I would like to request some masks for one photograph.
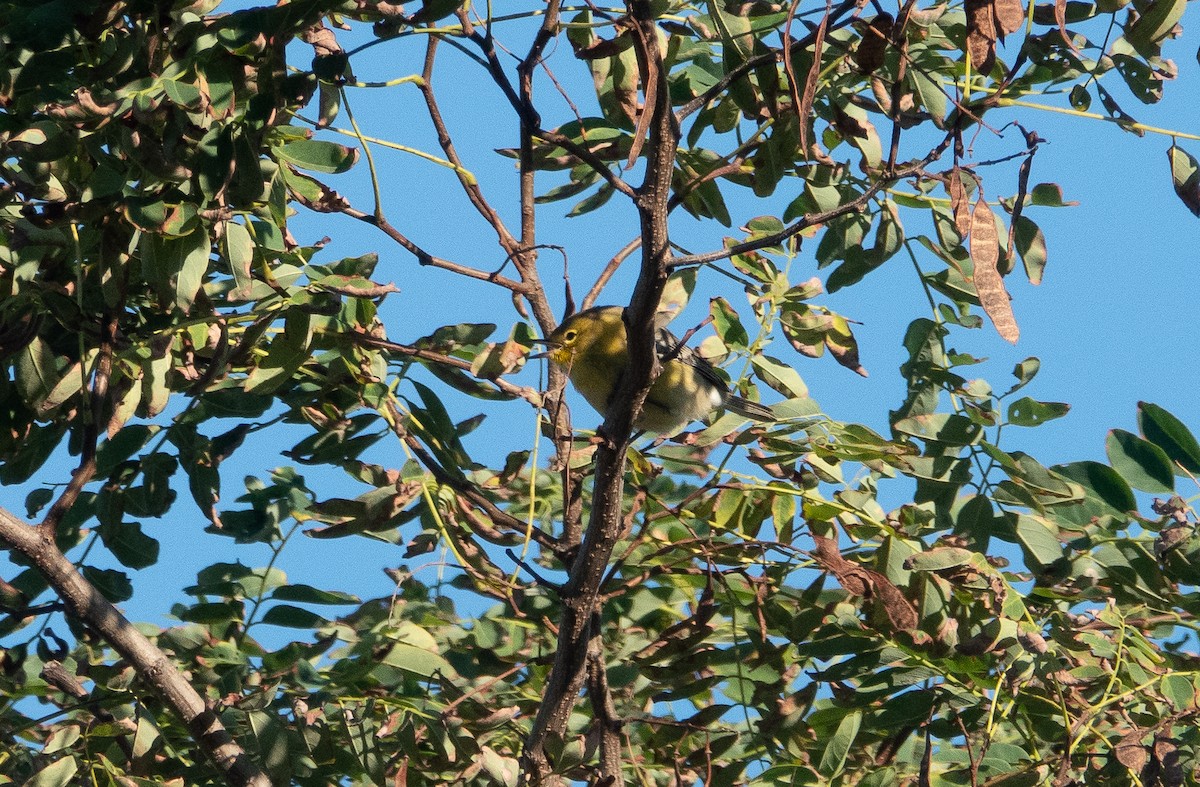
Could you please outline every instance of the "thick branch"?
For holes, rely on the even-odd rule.
[[[667,278],[670,253],[668,226],[668,202],[678,139],[677,126],[671,109],[664,65],[650,4],[647,0],[629,0],[631,29],[637,50],[644,94],[655,98],[643,111],[652,113],[646,149],[646,177],[636,200],[640,220],[643,250],[641,272],[625,317],[630,361],[615,392],[600,434],[604,440],[597,446],[591,515],[581,548],[561,592],[563,613],[559,628],[558,647],[539,710],[525,744],[522,760],[523,779],[530,784],[545,784],[551,768],[544,749],[547,738],[562,736],[584,683],[590,643],[593,638],[601,584],[614,547],[623,529],[622,510],[625,458],[633,422],[658,371],[654,349],[654,315]],[[606,774],[615,786],[623,783],[620,768]],[[656,81],[653,87],[645,85],[648,79]]]
[[[593,636],[588,647],[587,670],[587,689],[593,713],[596,734],[599,740],[600,767],[599,778],[601,783],[617,784],[621,779],[621,731],[623,724],[616,711],[608,685],[602,638],[599,632],[599,620],[592,623]]]
[[[232,785],[271,786],[268,777],[231,737],[214,710],[207,707],[201,697],[166,655],[143,635],[77,571],[74,565],[56,548],[54,541],[20,520],[5,509],[0,508],[0,540],[32,562],[67,606],[70,614],[95,631],[128,662],[133,665],[142,681],[170,708],[178,715],[202,749]]]

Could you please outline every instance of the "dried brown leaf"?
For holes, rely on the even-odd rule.
[[[862,39],[855,54],[855,61],[859,71],[865,74],[873,73],[883,64],[886,51],[893,29],[894,19],[891,14],[885,12],[878,15],[868,23],[862,25]]]
[[[889,620],[897,630],[913,631],[919,621],[915,609],[899,588],[883,575],[844,558],[841,554],[835,539],[813,534],[813,538],[816,548],[812,555],[821,568],[831,573],[848,593],[880,602]]]
[[[803,92],[797,107],[800,135],[800,149],[807,149],[808,145],[807,131],[808,125],[807,119],[811,114],[816,91],[817,83],[821,70],[821,57],[823,50],[825,34],[827,30],[829,21],[829,12],[821,20],[815,35],[813,47],[813,60],[805,80]]]
[[[993,5],[994,11],[996,32],[1000,41],[1003,42],[1005,35],[1015,32],[1021,28],[1027,16],[1020,0],[994,0]]]
[[[1114,753],[1118,761],[1127,768],[1136,773],[1140,773],[1147,763],[1149,759],[1146,747],[1141,743],[1141,739],[1146,735],[1146,730],[1136,728],[1134,731],[1124,736],[1114,748]]]
[[[831,158],[820,146],[815,140],[809,146],[808,153],[811,158],[821,164],[826,166],[835,168],[838,166],[836,161]]]
[[[1013,202],[1010,221],[1010,229],[1008,237],[1008,251],[1006,263],[1006,272],[1011,272],[1016,253],[1015,233],[1022,214],[1027,195],[1033,155],[1041,141],[1036,132],[1026,132],[1022,128],[1029,153],[1023,160],[1019,169],[1017,194]],[[1040,280],[1032,283],[1040,283]]]
[[[1054,17],[1061,37],[1071,50],[1077,53],[1079,52],[1066,28],[1066,12],[1067,0],[1055,0],[1054,7]]]
[[[848,113],[840,106],[835,106],[834,126],[843,138],[854,137],[867,140],[874,129],[873,125],[868,121],[859,119]]]
[[[630,48],[630,40],[625,33],[610,39],[596,38],[586,45],[581,45],[573,41],[571,42],[574,50],[574,54],[577,59],[587,61],[616,56]]]
[[[995,46],[997,38],[993,0],[964,0],[967,23],[967,48],[974,70],[981,74],[990,73],[995,57]]]
[[[1177,746],[1174,740],[1156,735],[1153,751],[1158,765],[1157,781],[1165,787],[1180,787],[1185,783],[1183,770]],[[1143,779],[1147,784],[1150,779]]]
[[[966,238],[971,228],[971,221],[968,198],[961,177],[961,169],[955,165],[946,176],[945,185],[947,193],[950,199],[955,226],[960,236]]]
[[[1019,337],[1019,329],[1012,310],[1010,299],[997,266],[999,261],[999,244],[994,215],[981,194],[971,214],[970,254],[974,267],[974,281],[980,302],[1001,337],[1015,345]]]
[[[644,95],[644,100],[641,113],[636,117],[636,127],[626,165],[627,169],[633,167],[648,136],[650,124],[656,111],[659,78],[657,62],[647,55],[648,44],[643,30],[635,24],[631,29]],[[636,80],[634,101],[636,102]],[[622,104],[627,100],[623,96]]]

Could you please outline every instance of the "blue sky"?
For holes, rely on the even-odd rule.
[[[1000,391],[1008,389],[1014,364],[1031,355],[1041,358],[1042,372],[1025,393],[1040,399],[1071,403],[1069,416],[1035,430],[1009,429],[1004,446],[1028,451],[1044,463],[1102,458],[1107,428],[1136,429],[1136,401],[1160,403],[1200,434],[1200,345],[1195,317],[1200,223],[1172,193],[1165,136],[1134,137],[1113,124],[1032,110],[997,109],[987,116],[995,127],[1015,118],[1047,140],[1034,160],[1032,182],[1058,182],[1077,207],[1031,211],[1048,238],[1049,260],[1044,283],[1034,288],[1018,272],[1006,279],[1022,336],[1015,348],[1001,341],[991,329],[955,332],[950,346],[990,360],[967,373],[987,378]],[[817,300],[862,323],[855,329],[870,378],[863,379],[827,359],[804,359],[782,343],[771,351],[795,366],[826,413],[837,420],[861,422],[887,434],[887,412],[904,398],[902,337],[907,322],[928,312],[910,264],[902,253],[851,289]],[[408,342],[443,324],[495,321],[500,339],[518,318],[505,291],[417,265],[413,258],[375,230],[352,220],[300,212],[291,231],[303,244],[330,237],[323,261],[375,251],[381,256],[375,279],[395,282],[402,292],[389,297],[384,315],[390,339]],[[376,148],[389,219],[429,251],[484,269],[499,267],[504,257],[489,230],[467,204],[448,170],[401,152]],[[493,85],[477,86],[478,71],[446,47],[435,79],[446,120],[466,162],[510,226],[517,224],[514,162],[491,151],[516,144],[515,127]],[[135,575],[136,597],[124,606],[132,617],[166,625],[163,615],[202,566],[219,559],[263,566],[270,555],[263,546],[241,547],[201,531],[205,523],[187,499],[186,478],[175,477],[182,502],[163,520],[145,523],[145,530],[163,543],[160,563]],[[403,549],[359,538],[320,542],[296,536],[280,561],[292,580],[330,586],[368,596],[386,595],[392,590],[380,567],[401,565]],[[578,299],[610,256],[637,232],[635,215],[616,197],[605,208],[576,220],[563,218],[571,201],[541,206],[539,240],[566,248]],[[352,90],[349,98],[364,133],[425,150],[437,149],[416,88],[404,85],[382,90]],[[1160,106],[1142,106],[1121,87],[1113,90],[1123,107],[1143,123],[1200,134],[1200,75],[1193,39],[1165,47],[1181,68]],[[533,411],[519,402],[495,408],[452,394],[447,403],[456,419],[488,409],[489,423],[466,442],[485,461],[529,446],[534,433]],[[694,221],[681,212],[673,218],[672,237],[693,252],[716,248],[722,237],[755,215],[779,214],[794,195],[787,182],[767,201],[737,200],[731,230]],[[422,45],[391,41],[354,60],[359,80],[388,80],[419,71]],[[245,474],[266,477],[271,468],[289,462],[273,450],[285,441],[275,438],[227,463],[225,505],[232,506]],[[65,483],[73,462],[61,455],[28,486],[0,490],[0,505],[20,514],[27,491],[38,483]],[[357,207],[371,209],[365,161],[349,174],[330,179]],[[554,58],[556,74],[582,103],[590,80],[567,51]],[[985,174],[985,190],[990,199],[1016,191],[1011,171]],[[560,294],[561,257],[547,251],[542,274],[555,297]],[[829,273],[817,270],[808,243],[793,265],[793,281]],[[621,303],[633,284],[628,272],[614,279],[601,303]],[[550,125],[571,118],[563,101],[549,98],[545,114]],[[384,444],[374,459],[399,465],[403,460],[396,445]],[[578,425],[591,426],[598,421],[581,400],[574,409]],[[538,385],[538,371],[532,367],[514,378],[522,384]],[[1200,142],[1181,140],[1181,146],[1200,157]],[[705,298],[698,295],[690,316],[703,315]],[[1193,9],[1182,20],[1186,30],[1200,19]],[[337,480],[339,476],[303,468],[303,474]],[[720,292],[720,277],[706,276],[701,281]],[[411,568],[440,558],[435,553],[411,562]],[[1032,99],[1065,106],[1065,96]],[[538,186],[541,193],[558,181],[545,177]],[[298,46],[291,51],[297,64],[307,56]],[[11,576],[14,569],[0,562],[0,575]],[[1011,131],[1008,153],[1020,145]],[[418,576],[433,582],[432,566]],[[737,306],[739,294],[724,290]]]

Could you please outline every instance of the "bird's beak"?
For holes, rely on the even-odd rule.
[[[545,358],[552,358],[555,351],[559,346],[559,344],[548,339],[531,339],[531,343],[546,345],[546,349],[543,352],[533,353],[528,356],[530,360]]]

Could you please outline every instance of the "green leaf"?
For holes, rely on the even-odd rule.
[[[990,499],[983,495],[974,495],[963,504],[956,517],[954,532],[971,537],[973,546],[981,551],[986,549],[995,526],[995,513]]]
[[[67,756],[56,761],[39,771],[32,778],[25,782],[25,787],[66,787],[71,784],[78,771],[78,764],[73,756]]]
[[[1143,437],[1161,448],[1172,462],[1177,463],[1181,469],[1175,469],[1175,475],[1183,475],[1185,471],[1194,474],[1200,473],[1200,446],[1193,435],[1181,421],[1163,408],[1148,402],[1138,402],[1138,424]]]
[[[276,588],[271,595],[271,599],[277,601],[290,601],[304,603],[336,605],[361,603],[361,599],[352,594],[335,591],[324,590],[305,584],[291,584]]]
[[[490,777],[491,783],[506,787],[517,787],[520,771],[520,764],[516,758],[502,756],[488,746],[483,746],[481,753],[481,763],[483,771]]]
[[[1195,708],[1197,703],[1197,690],[1191,679],[1182,674],[1164,675],[1160,685],[1160,689],[1164,697],[1168,699],[1177,711],[1187,711]]]
[[[1069,98],[1072,108],[1080,111],[1085,112],[1089,109],[1091,102],[1091,96],[1084,85],[1076,84],[1070,91]]]
[[[904,565],[906,569],[914,571],[939,571],[969,564],[977,553],[967,549],[952,547],[941,547],[913,555],[906,559]]]
[[[1040,360],[1036,357],[1029,357],[1017,364],[1014,368],[1012,374],[1017,378],[1017,382],[1003,396],[1007,396],[1024,387],[1035,378],[1040,369]]]
[[[305,609],[286,604],[280,604],[271,607],[263,616],[262,622],[269,625],[276,625],[284,627],[304,629],[312,629],[328,624],[328,620],[315,613]]]
[[[1047,260],[1046,240],[1039,226],[1023,214],[1016,218],[1014,225],[1014,242],[1016,249],[1020,255],[1028,278],[1031,284],[1039,285],[1042,281]]]
[[[1168,36],[1182,17],[1188,0],[1152,0],[1147,7],[1139,7],[1141,13],[1126,31],[1125,38],[1141,53],[1148,56],[1157,55],[1160,42]]]
[[[453,675],[454,671],[450,664],[439,654],[428,649],[404,642],[400,642],[393,645],[381,662],[388,665],[425,678],[431,678],[438,675]]]
[[[1062,187],[1056,183],[1038,183],[1029,191],[1029,202],[1033,205],[1049,207],[1064,207],[1077,206],[1079,201],[1064,201]]]
[[[174,80],[163,80],[161,84],[166,94],[172,102],[181,107],[188,108],[193,108],[198,106],[202,97],[202,93],[195,85]]]
[[[171,237],[150,233],[143,233],[141,242],[142,264],[145,277],[157,294],[161,305],[172,304],[185,313],[189,311],[199,291],[208,268],[210,253],[210,243],[207,231],[202,227],[182,237]]]
[[[97,451],[96,464],[96,475],[101,478],[107,478],[117,467],[143,448],[146,444],[161,428],[155,425],[136,424],[125,428],[103,443]]]
[[[710,301],[709,312],[717,335],[727,348],[739,349],[745,349],[749,342],[749,336],[736,311],[725,298],[715,298]]]
[[[593,211],[601,207],[608,202],[615,193],[615,191],[608,183],[604,183],[599,187],[595,193],[576,203],[566,215],[569,217],[577,217]]]
[[[1094,493],[1092,497],[1097,498],[1119,515],[1123,515],[1128,512],[1137,510],[1137,501],[1127,481],[1113,468],[1098,462],[1090,461],[1080,461],[1055,466],[1051,469],[1077,483]]]
[[[85,579],[92,583],[103,596],[111,602],[116,603],[126,601],[132,597],[133,593],[132,585],[128,576],[124,572],[108,569],[100,569],[90,566],[83,566],[81,571]]]
[[[1174,474],[1172,462],[1162,448],[1127,431],[1117,429],[1109,431],[1106,441],[1106,452],[1111,466],[1133,487],[1144,492],[1171,494],[1174,490]]]
[[[1020,426],[1033,427],[1039,426],[1045,422],[1065,416],[1070,411],[1070,405],[1065,403],[1049,402],[1041,402],[1028,397],[1024,397],[1009,404],[1007,419],[1011,424]]]
[[[224,238],[226,254],[235,284],[228,297],[232,300],[248,300],[251,296],[253,283],[251,270],[254,259],[255,245],[246,226],[242,223],[231,221],[225,223]]]
[[[855,709],[848,713],[840,722],[836,731],[825,747],[818,765],[818,770],[823,776],[832,777],[840,773],[845,763],[847,755],[856,738],[861,725],[863,710]]]
[[[286,314],[283,333],[271,341],[267,355],[246,379],[245,388],[246,393],[263,395],[272,393],[291,380],[293,376],[308,359],[313,336],[313,318],[310,313],[299,308],[291,308]]]
[[[178,617],[184,621],[208,625],[218,624],[241,620],[245,609],[240,601],[223,601],[221,602],[203,602],[190,605],[178,613]]]
[[[771,388],[791,398],[800,399],[805,399],[809,397],[809,391],[801,376],[790,366],[774,358],[764,355],[753,355],[750,359],[758,377]]]
[[[39,336],[35,336],[21,352],[15,363],[15,381],[23,400],[32,406],[39,404],[49,395],[60,375],[58,371],[58,360],[48,343]]]
[[[136,522],[122,522],[114,524],[106,524],[96,528],[104,544],[122,565],[135,569],[145,568],[157,562],[160,542],[142,532],[141,524]]]
[[[1063,548],[1058,536],[1057,529],[1053,527],[1045,520],[1039,517],[1021,514],[1017,516],[1016,531],[1017,539],[1024,549],[1027,558],[1034,567],[1044,569],[1063,558]]]
[[[912,68],[907,73],[916,91],[919,102],[930,114],[934,122],[939,128],[943,126],[947,110],[947,98],[941,75],[935,71],[928,71],[923,68]]]
[[[1173,143],[1168,152],[1174,190],[1180,199],[1193,214],[1200,217],[1200,163],[1191,155]]]
[[[933,414],[912,416],[898,420],[891,426],[898,432],[928,441],[932,441],[954,446],[966,446],[974,444],[982,435],[982,428],[968,417],[956,414],[934,413]]]
[[[50,503],[54,496],[53,492],[50,488],[40,487],[29,492],[25,500],[26,512],[26,516],[32,519],[43,508]]]
[[[356,163],[358,156],[358,149],[323,140],[302,139],[277,146],[273,149],[276,156],[283,161],[305,169],[332,174],[346,172]]]

